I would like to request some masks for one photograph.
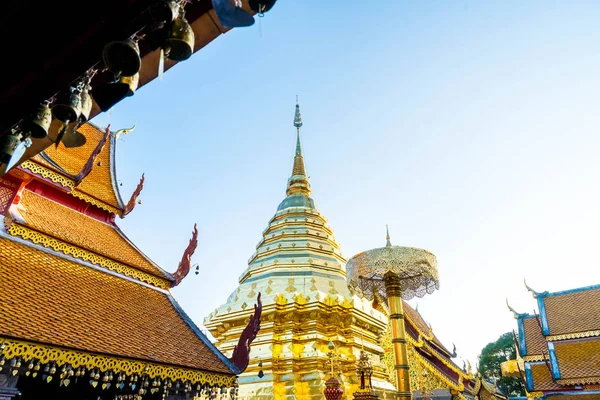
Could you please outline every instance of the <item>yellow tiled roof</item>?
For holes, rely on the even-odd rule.
[[[565,341],[561,341],[553,342],[560,371],[561,379],[585,378],[594,377],[600,377],[600,338],[588,338],[584,339],[577,339]]]
[[[54,163],[68,174],[75,177],[81,171],[105,133],[94,126],[90,124],[84,124],[77,131],[86,136],[86,142],[83,146],[75,148],[67,148],[60,144],[57,148],[50,146],[43,151]],[[114,137],[110,136],[99,155],[97,156],[96,161],[90,173],[80,184],[77,189],[99,200],[116,208],[121,209],[117,196],[113,187],[111,165],[111,147]],[[40,153],[31,159],[35,162],[52,169],[58,170],[43,158]]]
[[[38,343],[84,351],[222,373],[234,375],[231,370],[199,336],[176,308],[166,293],[77,263],[4,238],[0,239],[0,335]]]
[[[546,340],[542,334],[541,328],[537,318],[533,317],[534,318],[524,318],[523,321],[527,355],[540,355],[548,353],[548,349]]]
[[[134,267],[140,270],[163,278],[167,278],[164,272],[151,262],[123,237],[114,226],[100,221],[27,190],[23,190],[21,204],[25,210],[21,212],[27,226],[40,232],[45,233],[55,238]]]
[[[595,289],[578,291],[552,296],[548,296],[543,299],[550,331],[550,335],[557,335],[595,330],[600,330],[600,288]]]
[[[550,371],[548,367],[543,361],[539,363],[531,363],[530,366],[532,374],[534,389],[534,391],[541,391],[558,390],[564,387],[557,384],[553,381]]]

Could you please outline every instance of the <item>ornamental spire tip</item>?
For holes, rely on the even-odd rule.
[[[294,120],[294,125],[298,131],[303,124],[298,101],[298,97],[296,94],[296,104]]]
[[[386,247],[391,247],[392,245],[390,240],[389,229],[387,223],[386,226]]]
[[[302,194],[308,196],[310,195],[310,188],[306,174],[302,152],[300,138],[300,127],[303,125],[298,102],[298,95],[296,99],[297,100],[294,121],[294,125],[297,130],[297,138],[295,154],[292,171],[292,175],[288,181],[288,187],[286,192],[287,196],[294,194]]]

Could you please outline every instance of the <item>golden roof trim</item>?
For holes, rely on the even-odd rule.
[[[599,384],[600,382],[600,374],[599,376],[591,377],[574,378],[566,379],[557,379],[556,382],[561,385],[574,385],[587,384],[585,385],[594,384]]]
[[[557,341],[571,339],[586,338],[591,337],[600,336],[600,330],[593,330],[589,331],[579,332],[556,335],[552,335],[546,336],[547,341]]]
[[[5,218],[7,231],[10,235],[21,238],[54,250],[54,251],[63,253],[119,273],[127,276],[163,289],[168,289],[171,285],[166,279],[162,279],[148,273],[143,272],[132,267],[107,258],[95,253],[67,243],[47,235],[21,225],[13,221],[9,221]]]
[[[85,201],[91,204],[107,211],[114,214],[121,215],[121,210],[118,209],[103,202],[76,189],[72,189],[69,193],[73,196]]]
[[[112,213],[121,215],[121,210],[118,209],[76,189],[75,181],[63,175],[41,165],[29,160],[28,160],[21,164],[22,168],[27,170],[34,174],[40,175],[44,178],[49,179],[53,182],[61,185],[64,187],[71,189],[68,193],[75,197],[85,201],[97,207]]]
[[[424,366],[438,378],[447,384],[451,388],[460,392],[464,391],[465,389],[464,383],[461,382],[461,377],[459,377],[459,384],[458,384],[444,374],[439,371],[430,361],[423,358],[416,350],[414,353],[420,363]]]
[[[473,374],[468,374],[466,373],[453,363],[441,355],[438,350],[437,350],[431,345],[427,342],[424,342],[424,346],[433,352],[438,360],[440,361],[450,369],[456,373],[464,379],[473,379]]]
[[[544,396],[544,392],[539,391],[535,392],[527,392],[526,390],[526,394],[528,398],[536,399],[541,398]]]
[[[67,364],[74,368],[83,367],[90,369],[98,368],[101,372],[111,371],[115,373],[125,373],[129,375],[136,374],[140,375],[147,374],[151,379],[156,378],[187,381],[214,386],[223,386],[230,387],[234,385],[236,376],[187,368],[112,356],[96,354],[78,350],[73,350],[47,345],[6,338],[2,338],[5,348],[2,353],[7,359],[21,357],[25,362],[35,359],[43,363],[53,362],[60,366]]]
[[[528,356],[523,356],[522,358],[524,362],[536,362],[548,360],[549,358],[544,355],[526,355]]]
[[[65,176],[43,166],[30,160],[26,160],[19,166],[22,168],[28,170],[33,173],[41,176],[44,178],[50,179],[52,182],[61,184],[62,186],[70,188],[74,188],[75,184],[74,180],[66,177]]]

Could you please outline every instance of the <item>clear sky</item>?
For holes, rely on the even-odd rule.
[[[449,349],[454,341],[460,355],[475,363],[481,347],[516,326],[504,303],[506,296],[519,312],[532,312],[536,304],[523,286],[523,277],[537,291],[554,291],[600,283],[597,258],[600,220],[600,125],[600,3],[596,1],[358,1],[279,0],[273,9],[252,27],[232,30],[165,74],[93,122],[119,129],[137,123],[136,130],[119,141],[117,165],[125,202],[144,171],[147,177],[141,204],[119,224],[132,240],[164,269],[174,272],[196,221],[199,228],[199,246],[192,260],[200,265],[200,276],[191,275],[172,292],[197,324],[237,287],[237,281],[284,193],[291,169],[294,144],[293,111],[298,93],[304,120],[303,149],[315,201],[329,221],[346,257],[385,244],[385,223],[389,224],[393,244],[426,248],[438,256],[441,290],[418,301],[419,310]]]

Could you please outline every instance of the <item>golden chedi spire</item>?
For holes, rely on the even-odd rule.
[[[294,122],[297,137],[291,176],[288,181],[286,195],[262,232],[262,236],[239,279],[239,285],[226,301],[205,319],[204,324],[215,338],[217,348],[230,355],[239,337],[239,329],[250,315],[258,293],[262,293],[263,310],[261,319],[265,322],[258,333],[249,366],[239,377],[239,397],[251,400],[322,400],[325,383],[331,371],[326,365],[328,346],[331,341],[344,355],[359,354],[359,339],[365,341],[365,351],[377,358],[384,352],[376,339],[386,331],[387,317],[372,308],[371,303],[350,293],[345,276],[346,260],[325,217],[317,208],[312,198],[304,163],[299,134],[303,123],[297,103]],[[345,393],[352,393],[359,387],[353,369],[344,369],[342,382]],[[382,366],[373,373],[374,385],[383,390],[394,390],[388,381],[387,372]]]
[[[299,106],[297,102],[295,111],[294,124],[297,130],[297,139],[292,174],[288,181],[286,196],[296,195],[300,195],[308,197],[311,193],[307,175],[306,174],[300,139],[300,129],[303,124]]]

